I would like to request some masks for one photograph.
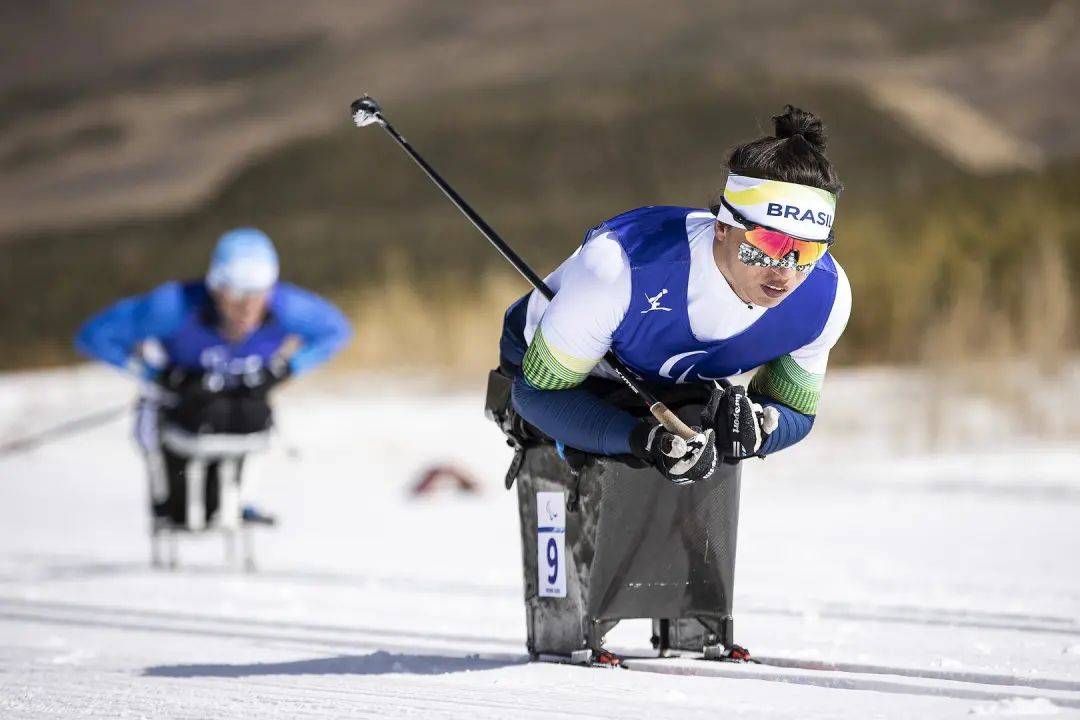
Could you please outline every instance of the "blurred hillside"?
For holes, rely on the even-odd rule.
[[[586,227],[641,203],[706,204],[722,182],[725,150],[768,129],[768,118],[789,101],[823,115],[832,136],[830,153],[847,185],[838,216],[836,254],[852,276],[857,308],[837,358],[848,361],[918,361],[965,351],[1009,355],[1036,347],[1049,359],[1075,346],[1076,280],[1080,276],[1079,133],[1080,13],[1074,3],[884,2],[802,4],[773,0],[728,8],[690,4],[308,3],[102,2],[89,6],[44,3],[0,9],[0,128],[0,332],[8,367],[70,361],[70,334],[87,313],[120,295],[144,290],[169,277],[201,275],[215,236],[232,225],[253,224],[266,228],[280,245],[287,278],[313,286],[344,303],[362,327],[353,362],[386,368],[410,362],[469,368],[492,362],[501,308],[525,287],[387,139],[349,126],[347,104],[364,90],[380,98],[394,122],[479,211],[543,273],[573,249]]]

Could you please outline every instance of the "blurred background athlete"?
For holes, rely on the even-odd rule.
[[[239,228],[223,234],[216,245],[205,280],[167,283],[144,295],[125,299],[91,317],[77,333],[76,346],[82,353],[128,371],[147,381],[136,413],[136,437],[145,454],[149,472],[154,529],[182,528],[198,529],[217,519],[220,490],[228,482],[238,490],[245,455],[266,448],[273,417],[268,395],[277,385],[330,359],[346,345],[351,333],[347,320],[333,304],[315,294],[279,280],[278,256],[269,237],[255,228]],[[244,522],[273,524],[273,518],[248,505],[235,508]],[[193,508],[201,517],[196,520],[189,515]]]

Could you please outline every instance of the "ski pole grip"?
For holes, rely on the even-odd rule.
[[[665,405],[661,402],[657,402],[650,406],[650,412],[660,423],[664,428],[677,435],[685,440],[689,440],[696,436],[696,432],[679,418]]]

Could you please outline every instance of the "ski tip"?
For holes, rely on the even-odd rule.
[[[706,647],[704,653],[704,659],[723,662],[760,664],[755,660],[747,649],[739,645],[734,644],[730,646],[717,645]]]
[[[603,649],[598,650],[586,648],[568,654],[530,653],[530,660],[540,662],[575,665],[587,667],[616,668],[625,668],[622,658],[614,653]]]
[[[621,657],[607,650],[600,649],[593,651],[590,664],[594,667],[617,668],[623,668],[624,666]]]

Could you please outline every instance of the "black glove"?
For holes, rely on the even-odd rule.
[[[165,369],[156,380],[166,391],[169,397],[163,401],[164,418],[169,423],[192,433],[216,433],[243,434],[264,431],[272,424],[272,414],[267,399],[268,390],[288,376],[287,363],[283,363],[239,375],[226,375],[222,373],[172,367]]]
[[[291,371],[288,361],[280,357],[274,356],[267,363],[257,370],[245,373],[240,377],[242,385],[250,396],[265,398],[271,389],[289,378]]]
[[[163,370],[156,379],[156,383],[180,399],[202,398],[207,399],[222,393],[226,393],[236,388],[237,384],[236,378],[221,372],[211,371],[199,368],[184,368],[170,365]]]
[[[201,369],[188,369],[173,365],[169,365],[160,372],[154,379],[157,385],[178,396],[184,396],[207,391],[204,387],[205,372]]]
[[[687,484],[710,477],[715,470],[717,457],[713,431],[709,429],[699,433],[689,440],[685,440],[652,421],[641,421],[631,434],[630,444],[633,454],[653,466],[672,482],[679,485]]]
[[[734,386],[727,383],[715,383],[710,399],[702,411],[702,425],[715,431],[717,448],[723,462],[733,464],[757,454],[765,438],[777,427],[778,415],[775,408],[762,406],[751,401],[744,386]]]

